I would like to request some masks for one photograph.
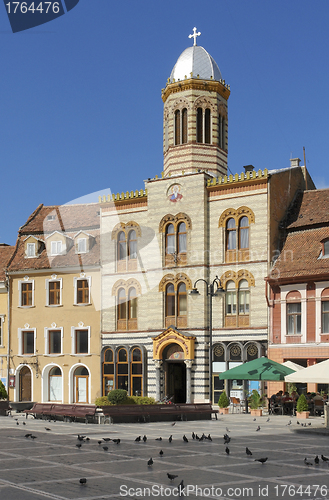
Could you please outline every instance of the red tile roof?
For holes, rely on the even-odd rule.
[[[287,227],[290,230],[318,225],[329,225],[329,189],[324,189],[322,190],[317,190],[305,191],[302,196],[300,207],[295,213],[290,215],[290,222]]]
[[[287,237],[280,255],[275,264],[270,275],[270,279],[282,279],[302,277],[310,277],[329,278],[329,258],[319,258],[322,248],[321,240],[329,238],[329,226],[326,227],[314,228],[290,232]],[[326,218],[329,219],[329,213]]]
[[[4,244],[0,244],[0,281],[3,281],[5,278],[5,267],[6,267],[9,260],[14,251],[15,246],[11,246]]]
[[[40,204],[20,229],[18,239],[13,256],[8,266],[9,272],[59,268],[77,267],[82,271],[84,267],[97,266],[100,264],[100,244],[99,227],[100,225],[99,204],[87,204],[84,205],[44,206]],[[55,231],[63,232],[67,236],[72,239],[81,230],[83,230],[92,236],[92,245],[88,253],[77,254],[74,243],[65,255],[52,256],[48,256],[46,248],[46,238]],[[33,258],[26,258],[24,240],[31,235],[44,242],[37,257]]]

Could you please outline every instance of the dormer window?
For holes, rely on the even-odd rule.
[[[35,251],[35,243],[27,243],[27,257],[35,257],[36,252]]]
[[[325,258],[329,258],[329,239],[326,240],[321,242],[322,246],[322,248],[320,254],[318,258],[320,259]]]
[[[77,253],[86,253],[87,251],[87,242],[86,238],[78,238],[77,241]]]
[[[51,255],[61,255],[62,253],[62,241],[52,241],[51,244]]]

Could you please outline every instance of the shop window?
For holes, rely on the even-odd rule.
[[[62,401],[62,373],[60,368],[56,366],[51,369],[49,373],[49,401]]]
[[[110,391],[114,389],[114,356],[113,351],[111,348],[107,348],[104,352],[103,371],[103,395],[107,396]]]
[[[131,395],[139,396],[143,396],[143,373],[142,354],[141,349],[136,347],[137,348],[133,348],[131,355],[131,364],[130,362],[131,370]]]
[[[117,373],[116,380],[117,378],[116,388],[119,389],[123,389],[127,391],[128,393],[128,381],[129,377],[128,370],[128,354],[126,349],[124,348],[120,348],[117,353],[117,363],[116,367],[117,369]]]

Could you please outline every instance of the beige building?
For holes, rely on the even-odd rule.
[[[290,169],[272,172],[245,167],[244,172],[229,176],[227,170],[228,140],[228,101],[230,89],[223,79],[217,64],[204,48],[197,46],[195,33],[193,46],[186,49],[178,59],[162,93],[164,105],[163,140],[164,150],[163,174],[147,181],[143,190],[100,197],[101,211],[102,309],[102,363],[103,395],[113,388],[125,388],[128,393],[172,398],[175,402],[217,400],[223,387],[217,377],[220,372],[266,353],[268,333],[268,314],[264,281],[279,246],[279,223],[297,191],[305,189],[305,175],[308,175],[308,189],[314,186],[305,169],[294,159]],[[217,275],[226,292],[224,299],[215,299],[210,304],[206,284],[212,284]],[[241,396],[244,387],[239,381],[227,388],[233,395]],[[189,295],[195,284],[201,296]],[[210,319],[213,331],[210,338]]]
[[[8,333],[9,335],[8,326],[8,283],[5,272],[5,268],[13,252],[14,248],[15,247],[4,244],[0,244],[0,378],[7,389],[8,377],[7,367],[8,351]]]
[[[100,284],[99,261],[99,206],[95,205],[39,206],[20,229],[15,249],[7,268],[10,291],[10,338],[9,355],[10,401],[42,401],[90,403],[100,394]]]

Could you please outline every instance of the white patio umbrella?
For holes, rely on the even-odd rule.
[[[304,367],[292,361],[288,360],[289,361],[285,361],[282,365],[290,368],[295,371],[298,371],[304,369]]]
[[[295,372],[289,375],[285,376],[285,382],[310,383],[320,383],[329,384],[329,359],[326,360],[311,366]]]

